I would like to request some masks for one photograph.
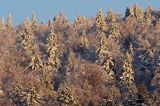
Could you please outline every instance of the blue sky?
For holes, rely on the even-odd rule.
[[[4,16],[6,20],[9,13],[11,13],[13,18],[13,23],[16,25],[22,23],[24,19],[26,16],[31,17],[32,13],[32,10],[34,10],[36,15],[39,22],[43,21],[48,22],[46,21],[50,18],[48,17],[53,17],[59,13],[61,11],[63,11],[70,21],[72,21],[79,15],[84,15],[89,17],[94,16],[96,15],[99,8],[103,8],[102,9],[105,15],[108,8],[113,8],[111,9],[115,12],[119,12],[124,13],[127,6],[132,5],[135,3],[144,8],[145,8],[149,5],[150,5],[155,9],[157,10],[160,9],[159,3],[160,5],[160,0],[0,0],[0,17]]]

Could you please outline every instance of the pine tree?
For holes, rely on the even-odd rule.
[[[129,93],[132,93],[134,97],[135,93],[136,95],[137,89],[135,85],[135,76],[133,68],[132,61],[133,59],[131,55],[127,52],[126,56],[127,54],[127,56],[124,62],[122,69],[123,74],[122,75],[120,78],[122,80],[123,86],[124,87],[128,89]]]
[[[118,29],[115,24],[111,24],[109,28],[109,38],[114,38],[116,40],[120,37],[120,33]]]
[[[31,63],[29,63],[27,68],[31,68],[31,69],[36,71],[36,70],[40,69],[41,70],[43,66],[43,65],[42,61],[40,57],[40,53],[37,51],[39,51],[39,47],[36,46],[34,40],[34,36],[33,32],[31,28],[31,25],[28,18],[25,18],[25,19],[24,23],[23,28],[19,33],[18,40],[20,43],[23,49],[24,48],[27,52],[31,61],[29,62]]]
[[[89,48],[89,42],[86,36],[86,34],[85,30],[83,30],[82,35],[80,38],[80,46],[85,48]]]
[[[59,95],[57,100],[60,104],[60,105],[64,106],[62,105],[66,106],[64,105],[69,106],[80,106],[79,102],[74,96],[72,92],[71,86],[70,88],[69,86],[65,81],[64,83],[64,88],[59,91]]]
[[[24,26],[26,29],[30,29],[31,27],[31,23],[28,17],[26,17],[24,21]]]
[[[86,19],[86,17],[82,16],[80,16],[74,21],[73,26],[75,28],[82,24]]]
[[[12,28],[13,27],[12,24],[12,18],[11,14],[9,14],[7,22],[7,28]]]
[[[105,21],[102,10],[101,8],[98,12],[96,19],[96,32],[99,33],[104,32],[106,30],[106,26],[107,26],[105,22]]]
[[[150,24],[151,23],[153,18],[152,15],[153,10],[150,6],[146,9],[145,13],[144,18],[145,23]]]
[[[137,4],[134,4],[134,15],[137,19],[139,16],[139,9]]]
[[[38,22],[35,15],[34,10],[32,13],[32,24],[31,25],[33,32],[37,31],[38,27]]]
[[[51,29],[51,33],[50,31],[47,41],[46,48],[47,46],[48,59],[47,64],[58,69],[60,68],[61,64],[60,65],[59,52],[58,54],[59,50],[58,52],[57,40],[57,36]]]
[[[134,15],[134,11],[132,6],[128,7],[127,8],[125,14],[125,18],[130,16],[131,17],[135,16]]]
[[[24,49],[30,54],[33,52],[33,47],[32,49],[33,45],[33,41],[34,37],[32,30],[30,26],[30,22],[29,22],[28,18],[25,18],[24,25],[23,24],[23,29],[19,32],[18,36],[18,40]]]
[[[64,16],[63,19],[63,23],[67,24],[68,26],[69,22],[67,18],[67,16]]]
[[[31,70],[37,71],[39,68],[42,72],[43,64],[43,63],[41,59],[40,54],[33,52],[31,55],[31,61],[28,66],[30,69],[31,67]],[[34,51],[35,51],[35,50],[34,49]]]
[[[100,62],[102,64],[106,59],[109,53],[107,41],[106,43],[106,36],[103,34],[101,38],[100,44],[100,48],[98,48],[96,52],[97,52],[98,56],[98,61],[96,62]]]
[[[115,65],[114,61],[113,60],[113,59],[110,54],[109,54],[107,58],[103,64],[104,69],[107,73],[109,75],[109,79],[114,80],[115,76],[113,69],[114,69]]]
[[[51,28],[52,28],[53,24],[52,18],[50,18],[48,22],[48,27]]]
[[[11,97],[12,99],[16,104],[16,105],[20,106],[18,105],[25,106],[33,106],[40,105],[41,100],[41,96],[35,89],[35,87],[34,87],[30,85],[29,85],[25,87],[19,84],[15,87],[15,90],[13,92]]]
[[[151,47],[150,49],[151,46],[149,42],[147,41],[145,41],[144,48],[145,49],[143,49],[141,54],[138,58],[142,66],[143,64],[144,67],[148,66],[152,66],[154,64],[153,61],[153,53]]]
[[[0,30],[3,29],[5,29],[5,21],[3,16],[0,21]]]
[[[111,9],[110,8],[107,12],[107,14],[106,21],[109,22],[116,22],[116,18],[114,14],[113,14]]]
[[[75,55],[71,49],[70,48],[68,58],[68,62],[66,66],[66,77],[68,78],[69,77],[71,72],[74,68],[76,63],[76,59]]]

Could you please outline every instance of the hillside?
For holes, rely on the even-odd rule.
[[[3,16],[0,22],[0,82],[0,106],[159,106],[160,102],[160,12],[153,10],[150,6],[145,10],[135,5],[127,8],[124,16],[118,13],[113,13],[110,8],[105,14],[100,8],[96,16],[88,18],[84,16],[79,16],[73,23],[69,22],[66,16],[61,13],[53,18],[49,19],[47,24],[43,22],[39,25],[34,12],[32,14],[32,20],[26,17],[23,23],[17,26],[12,26],[12,15],[8,16],[7,22],[5,22]]]

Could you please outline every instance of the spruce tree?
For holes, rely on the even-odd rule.
[[[138,20],[139,14],[139,9],[137,4],[134,4],[134,15]]]
[[[0,30],[3,29],[5,29],[5,21],[3,16],[0,21]]]
[[[57,100],[61,106],[65,105],[64,106],[66,105],[67,106],[80,106],[79,101],[74,97],[71,87],[67,84],[69,83],[64,82],[64,88],[60,89],[59,91],[59,95],[57,99]]]
[[[109,54],[103,64],[104,69],[107,73],[109,75],[109,79],[114,80],[115,79],[115,75],[114,70],[115,64],[113,60],[113,59],[110,54]]]
[[[7,28],[9,28],[9,29],[13,27],[12,24],[12,18],[11,14],[9,14],[7,22]]]
[[[42,71],[43,65],[43,63],[41,59],[40,54],[36,53],[35,54],[35,49],[34,51],[31,55],[31,60],[28,66],[30,69],[31,67],[31,70],[37,71],[39,68],[41,72]],[[37,52],[37,51],[36,50],[36,52]]]
[[[106,21],[109,22],[116,22],[116,18],[114,14],[113,14],[111,9],[110,8],[107,12],[107,14]]]
[[[137,89],[135,83],[135,74],[133,68],[133,67],[132,63],[133,65],[132,61],[133,61],[132,55],[127,52],[126,55],[127,56],[125,60],[122,68],[122,72],[123,72],[121,77],[120,78],[122,83],[122,87],[125,89],[128,89],[127,93],[130,95],[132,95],[133,98],[137,92]]]
[[[98,48],[96,52],[97,52],[98,56],[98,58],[97,62],[101,64],[105,61],[109,53],[107,41],[106,43],[106,36],[103,34],[101,38],[100,44],[100,48]]]
[[[35,15],[34,10],[32,13],[32,21],[31,25],[33,32],[37,31],[38,27],[38,22]]]
[[[89,42],[86,36],[86,34],[85,30],[83,30],[82,35],[80,38],[80,46],[85,48],[89,48]]]
[[[53,25],[53,21],[51,17],[48,22],[48,27],[51,28],[52,28]]]
[[[22,29],[19,33],[18,36],[18,40],[24,49],[30,54],[33,52],[33,47],[32,49],[34,36],[32,30],[30,26],[30,22],[29,22],[28,18],[25,18],[24,24]]]
[[[120,33],[116,25],[115,24],[111,24],[109,28],[109,36],[107,37],[112,38],[114,38],[116,40],[120,37]]]
[[[128,7],[127,8],[125,14],[125,18],[128,17],[133,17],[134,15],[134,11],[132,6]]]
[[[66,77],[68,78],[70,76],[71,70],[72,72],[74,68],[76,63],[76,59],[75,55],[71,49],[70,48],[68,58],[68,62],[66,66]]]
[[[84,16],[80,16],[74,21],[73,26],[75,28],[82,24],[86,19],[86,17]]]
[[[153,10],[150,6],[146,9],[144,17],[144,22],[148,24],[149,25],[152,21],[153,19],[152,14]]]
[[[20,84],[16,84],[18,85],[16,86],[14,91],[13,92],[11,96],[12,100],[14,101],[16,105],[21,106],[19,105],[24,106],[35,106],[40,105],[41,99],[42,99],[40,94],[36,91],[35,87],[34,87],[30,85],[29,85],[25,87]]]
[[[130,54],[128,53],[127,52],[127,57],[124,62],[122,69],[123,75],[122,73],[122,77],[121,77],[123,81],[124,81],[127,86],[129,86],[133,84],[135,80],[134,79],[134,74],[132,62],[132,58]]]
[[[51,31],[48,36],[47,41],[46,48],[47,50],[46,51],[48,54],[48,59],[47,63],[48,65],[56,68],[59,69],[61,65],[60,63],[59,54],[57,43],[58,43],[57,40],[57,36],[51,29]]]
[[[105,22],[105,20],[103,14],[102,9],[99,9],[96,19],[96,32],[99,33],[104,32],[106,30],[106,26],[107,26]]]

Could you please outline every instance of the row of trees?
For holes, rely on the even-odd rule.
[[[0,69],[1,73],[0,80],[0,97],[1,105],[34,106],[38,106],[42,105],[49,106],[123,106],[158,106],[160,103],[159,95],[160,61],[160,35],[159,31],[160,27],[159,20],[159,11],[155,11],[149,6],[145,11],[136,5],[127,8],[124,17],[117,13],[113,13],[110,8],[104,17],[101,8],[98,12],[96,17],[88,18],[84,16],[80,16],[72,23],[69,22],[66,16],[61,13],[48,21],[48,25],[43,22],[39,26],[34,12],[33,12],[31,21],[27,18],[25,18],[24,23],[14,28],[12,25],[12,17],[9,15],[7,24],[5,24],[3,17],[0,22],[0,32],[1,38],[0,42],[2,46],[0,46]]]

